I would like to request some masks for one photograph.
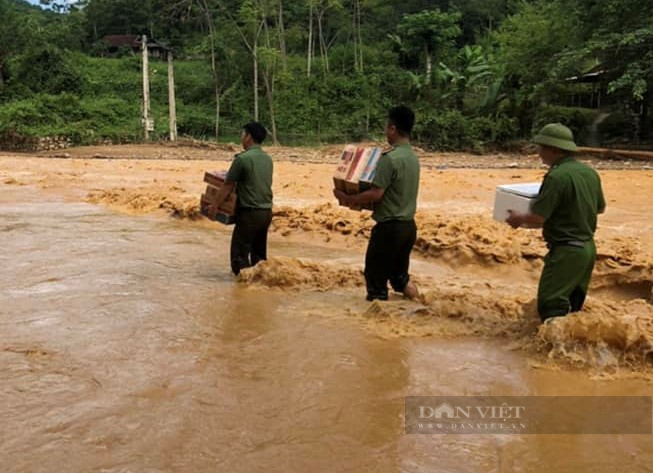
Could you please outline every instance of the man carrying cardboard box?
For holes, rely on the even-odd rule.
[[[571,130],[562,124],[557,123],[544,126],[532,141],[539,145],[539,153],[542,160],[549,168],[539,193],[532,204],[530,213],[519,213],[511,210],[506,222],[515,228],[525,225],[541,227],[549,251],[544,260],[544,266],[539,283],[537,298],[538,313],[543,321],[553,317],[563,316],[581,309],[586,296],[596,256],[596,249],[593,239],[597,223],[597,214],[604,212],[606,206],[599,176],[593,169],[574,159],[573,155],[577,150]]]
[[[365,258],[365,275],[367,290],[367,300],[388,300],[388,280],[394,290],[414,299],[418,294],[417,288],[411,281],[408,273],[410,253],[416,240],[416,227],[414,219],[419,183],[420,167],[419,162],[410,145],[410,136],[415,120],[412,110],[406,107],[400,106],[391,109],[388,114],[385,130],[386,138],[393,149],[380,157],[370,189],[360,193],[349,195],[339,189],[334,189],[334,195],[344,205],[360,205],[373,204],[373,219],[377,222],[372,231]]]
[[[241,136],[241,143],[245,151],[236,155],[227,174],[225,182],[216,200],[216,206],[220,205],[237,184],[237,206],[235,218],[235,225],[231,242],[231,267],[234,274],[238,275],[241,269],[256,265],[259,261],[267,259],[267,234],[272,218],[272,186],[273,164],[272,159],[260,147],[267,135],[266,129],[259,122],[252,122],[244,125]]]

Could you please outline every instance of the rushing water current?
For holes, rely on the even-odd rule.
[[[653,442],[650,435],[407,435],[404,430],[404,396],[519,395],[651,395],[651,382],[634,380],[604,382],[592,380],[582,372],[531,369],[526,354],[505,349],[505,343],[468,338],[456,340],[396,338],[387,341],[367,332],[345,317],[309,316],[311,308],[346,304],[348,298],[362,296],[360,287],[354,292],[285,292],[251,287],[235,282],[228,269],[228,233],[204,228],[191,228],[171,219],[117,215],[92,204],[55,202],[31,188],[0,188],[0,472],[557,472],[641,472],[653,470]],[[271,252],[293,254],[293,245],[272,246]],[[343,253],[321,251],[322,258],[343,258]]]

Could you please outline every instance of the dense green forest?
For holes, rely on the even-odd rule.
[[[179,135],[205,139],[234,140],[241,124],[257,117],[267,126],[276,141],[287,145],[350,141],[381,136],[386,108],[400,103],[412,106],[417,115],[415,138],[422,146],[437,149],[484,149],[514,145],[544,123],[558,120],[572,127],[582,144],[642,146],[653,138],[650,110],[653,84],[653,2],[637,0],[201,0],[81,0],[77,3],[42,0],[43,9],[20,0],[0,0],[0,142],[4,147],[26,145],[37,136],[67,136],[77,143],[138,141],[143,139],[141,59],[137,49],[110,46],[108,35],[146,35],[174,53]],[[153,138],[165,139],[168,132],[167,63],[163,54],[150,60]]]

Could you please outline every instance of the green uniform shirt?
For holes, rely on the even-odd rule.
[[[382,155],[379,159],[375,176],[372,185],[385,190],[382,200],[374,205],[374,211],[372,217],[375,221],[380,222],[391,220],[399,220],[408,221],[413,219],[416,211],[416,207],[419,183],[420,169],[419,161],[409,144],[403,144],[395,147],[390,151]]]
[[[599,176],[592,168],[569,157],[563,157],[552,166],[546,175],[539,193],[532,206],[531,211],[544,218],[543,233],[544,239],[551,244],[573,241],[587,241],[592,240],[597,225],[597,214],[603,212],[606,206]]]
[[[273,164],[272,159],[258,145],[254,145],[247,150],[236,155],[227,174],[226,181],[237,183],[238,206],[259,209],[271,209],[273,196],[271,186],[272,186]]]

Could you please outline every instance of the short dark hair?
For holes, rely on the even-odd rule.
[[[260,144],[264,141],[267,135],[267,131],[265,127],[261,123],[257,122],[251,122],[243,125],[243,130],[251,136],[255,143]]]
[[[402,135],[409,136],[412,131],[415,121],[415,116],[413,111],[409,107],[403,106],[397,106],[390,109],[388,112],[387,118],[388,124],[394,125]]]

